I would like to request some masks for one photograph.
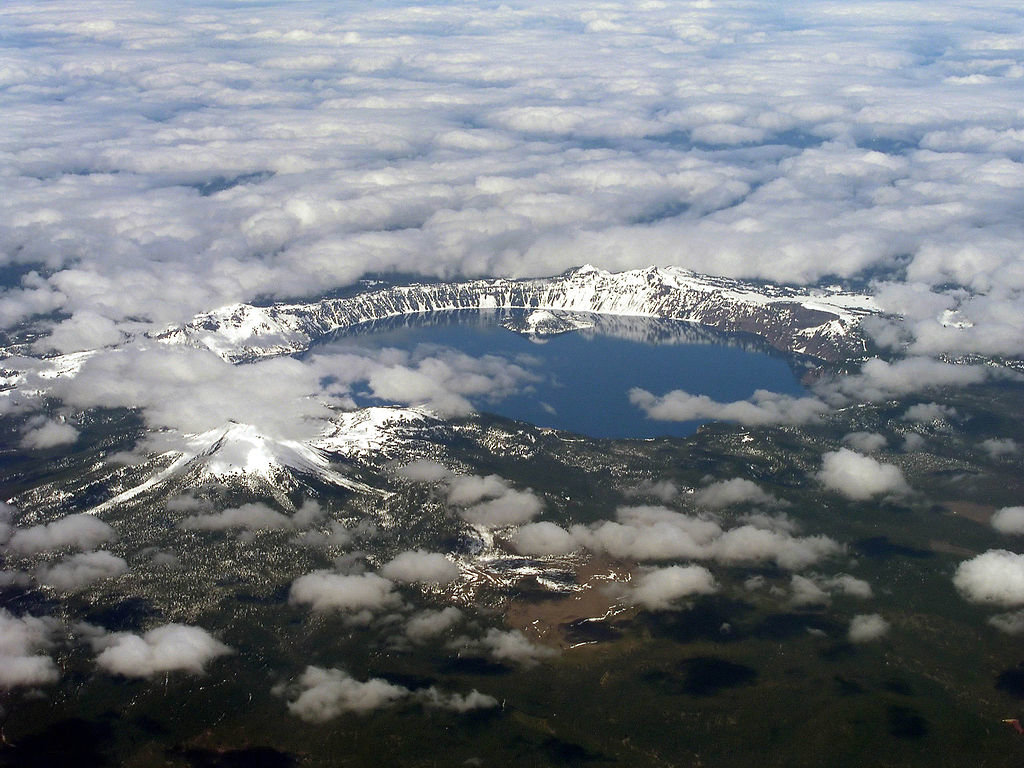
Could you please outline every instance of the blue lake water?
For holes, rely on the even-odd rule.
[[[690,324],[649,319],[587,317],[598,324],[594,329],[552,335],[539,342],[500,325],[518,314],[514,311],[462,312],[406,317],[351,329],[322,342],[317,351],[351,348],[413,350],[422,345],[456,351],[475,357],[494,354],[520,365],[539,377],[523,389],[497,398],[469,398],[476,410],[596,437],[631,437],[684,436],[693,433],[701,422],[653,421],[629,401],[628,392],[636,386],[658,395],[677,389],[725,402],[749,398],[757,388],[793,395],[804,395],[795,361],[750,338],[726,337]],[[376,404],[372,398],[356,393],[360,405]]]

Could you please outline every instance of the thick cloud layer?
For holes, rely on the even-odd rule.
[[[115,343],[127,332],[185,319],[197,311],[255,297],[308,295],[350,283],[368,270],[422,271],[437,274],[549,274],[586,261],[615,269],[659,261],[715,273],[795,281],[884,270],[884,306],[909,317],[901,326],[878,325],[878,338],[928,354],[969,350],[1017,354],[1022,331],[1024,274],[1019,267],[1022,139],[1016,95],[1021,76],[1017,7],[1011,3],[906,5],[853,2],[792,5],[647,3],[474,5],[340,5],[319,1],[260,8],[204,3],[199,14],[124,4],[85,9],[71,2],[6,4],[3,81],[8,133],[0,250],[21,280],[0,298],[0,323],[59,310],[66,315],[46,344],[64,351]]]

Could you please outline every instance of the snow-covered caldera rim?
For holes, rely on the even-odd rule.
[[[863,317],[881,312],[873,297],[832,287],[805,289],[702,275],[680,267],[656,267],[613,273],[588,264],[555,277],[519,279],[494,278],[456,282],[424,282],[381,288],[377,286],[351,296],[262,306],[235,303],[195,317],[190,323],[154,335],[162,342],[203,347],[234,363],[303,351],[318,338],[332,332],[367,323],[406,315],[465,310],[541,310],[690,321],[728,332],[741,331],[763,336],[771,345],[783,350],[835,360],[860,354],[866,346],[857,329]]]
[[[185,327],[197,324],[203,320],[236,317],[237,321],[228,336],[238,339],[253,331],[261,322],[287,312],[333,302],[343,302],[393,291],[435,290],[442,287],[491,288],[510,285],[535,286],[563,283],[573,284],[588,283],[604,288],[610,284],[621,289],[648,289],[653,286],[721,295],[760,305],[783,302],[801,303],[808,308],[836,313],[842,321],[854,322],[865,315],[884,313],[873,295],[847,290],[839,286],[804,287],[765,282],[757,282],[701,273],[679,266],[653,266],[618,272],[609,271],[591,264],[584,264],[554,276],[509,278],[501,277],[468,279],[452,282],[424,280],[401,284],[389,284],[376,280],[364,291],[338,299],[311,298],[307,301],[277,302],[264,305],[236,302],[196,315]],[[508,308],[551,310],[565,308],[560,306],[509,306]],[[182,326],[172,325],[153,335],[159,337],[180,330]]]

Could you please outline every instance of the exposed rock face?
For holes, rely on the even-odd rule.
[[[870,297],[833,290],[811,291],[704,276],[678,268],[653,268],[612,274],[586,265],[554,278],[522,280],[493,279],[453,283],[417,284],[371,291],[350,297],[300,304],[280,304],[267,307],[234,304],[196,317],[190,324],[158,334],[160,341],[206,347],[227,360],[237,362],[301,351],[316,339],[332,331],[394,316],[454,310],[523,309],[659,318],[693,322],[725,332],[745,332],[760,336],[775,348],[831,361],[862,355],[866,344],[859,328],[861,318],[879,311]]]

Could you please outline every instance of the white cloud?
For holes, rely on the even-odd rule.
[[[879,494],[907,494],[910,489],[900,469],[894,465],[884,463],[842,447],[837,451],[824,454],[822,468],[817,475],[818,480],[826,487],[836,491],[853,500],[866,500]]]
[[[346,713],[368,714],[373,711],[390,705],[404,698],[409,692],[407,688],[389,683],[379,678],[372,678],[362,683],[343,670],[308,666],[298,681],[299,695],[287,705],[290,712],[308,722],[323,723]]]
[[[980,443],[981,448],[991,457],[995,459],[1005,456],[1011,456],[1019,453],[1020,447],[1018,443],[1012,439],[1008,438],[989,438]]]
[[[506,480],[497,475],[490,475],[485,477],[470,475],[468,476],[459,476],[453,479],[449,486],[448,497],[448,502],[455,505],[464,506],[478,502],[482,499],[499,497],[507,493],[510,488]]]
[[[751,481],[741,478],[733,478],[728,480],[718,481],[696,491],[694,499],[698,505],[714,508],[719,508],[739,504],[756,504],[775,505],[779,503],[778,499],[765,491],[759,486]]]
[[[856,643],[870,642],[882,638],[890,629],[890,624],[884,618],[877,614],[861,614],[853,617],[850,623],[847,637],[850,641]]]
[[[954,574],[953,581],[955,586],[965,598],[973,602],[986,603],[1009,607],[1024,605],[1024,556],[1005,550],[991,550],[961,563]]]
[[[710,571],[701,566],[672,566],[645,572],[631,583],[626,599],[633,604],[652,610],[668,610],[678,606],[675,601],[688,596],[712,594],[719,589]]]
[[[293,520],[260,502],[244,504],[236,508],[228,508],[216,513],[190,516],[183,519],[179,524],[181,528],[188,530],[223,530],[237,528],[248,530],[278,530],[292,528]]]
[[[674,390],[660,397],[640,388],[632,388],[629,393],[630,402],[644,411],[649,419],[668,421],[717,420],[735,421],[745,425],[802,424],[818,421],[829,408],[824,402],[815,397],[795,397],[759,389],[747,400],[724,403],[715,401],[705,395],[692,395],[681,390]]]
[[[511,538],[514,547],[520,554],[535,555],[561,555],[570,553],[579,549],[581,545],[571,533],[554,523],[547,521],[541,521],[524,525],[518,528]]]
[[[927,403],[919,403],[909,407],[902,417],[903,420],[924,423],[945,420],[956,417],[957,413],[953,408],[933,402]]]
[[[552,649],[533,643],[519,630],[511,630],[505,631],[491,627],[477,643],[493,658],[499,661],[508,661],[524,667],[532,667],[544,660],[558,654]]]
[[[873,595],[873,591],[871,585],[866,581],[852,576],[848,574],[839,574],[839,575],[821,580],[820,583],[830,590],[860,599],[870,599]]]
[[[1002,508],[996,511],[991,518],[991,525],[998,531],[1005,534],[1016,535],[1024,535],[1024,506],[1016,506]]]
[[[814,574],[807,577],[794,574],[791,578],[791,601],[795,606],[826,605],[830,603],[832,595],[839,594],[860,599],[870,599],[873,595],[873,590],[868,582],[845,573],[830,577]]]
[[[887,446],[887,440],[882,434],[864,431],[858,431],[846,435],[842,438],[842,442],[850,447],[854,450],[864,453],[870,453],[882,450]]]
[[[792,570],[802,569],[841,552],[843,548],[829,537],[822,535],[795,537],[782,532],[767,530],[750,525],[729,530],[713,542],[710,552],[714,559],[725,564],[774,562],[781,567]]]
[[[652,496],[666,504],[679,495],[679,487],[672,480],[645,480],[635,487],[623,489],[623,493],[627,498],[631,498],[639,496]]]
[[[21,446],[30,450],[43,450],[59,446],[74,444],[78,440],[79,432],[72,426],[64,422],[49,420],[42,420],[42,422],[30,422],[30,428],[25,431],[20,442]]]
[[[67,349],[186,318],[197,311],[259,296],[295,297],[347,285],[366,271],[420,271],[436,275],[555,272],[588,260],[611,268],[643,266],[653,257],[715,273],[792,280],[851,275],[901,259],[914,294],[890,293],[894,308],[913,299],[931,311],[910,317],[903,332],[916,350],[1011,349],[1021,334],[1019,249],[1020,139],[1014,98],[1019,65],[990,55],[1018,43],[997,31],[1015,22],[1013,4],[931,5],[925,22],[889,5],[809,6],[791,9],[784,21],[758,5],[639,6],[617,3],[599,11],[573,3],[446,10],[443,30],[432,5],[409,8],[290,6],[257,17],[226,4],[192,15],[112,5],[92,20],[64,2],[40,8],[14,4],[5,19],[12,36],[35,40],[35,45],[9,48],[3,72],[19,127],[7,149],[8,191],[2,204],[2,253],[31,272],[0,299],[0,322],[11,326],[28,315],[65,311],[51,345]],[[922,24],[945,42],[942,49],[912,56],[901,41],[919,34]],[[622,53],[629,65],[610,73],[595,43]],[[937,317],[944,308],[960,311],[974,324],[953,327]],[[982,295],[966,300],[949,282],[968,286]],[[910,110],[905,77],[916,83]]]
[[[493,697],[472,689],[469,694],[447,693],[433,686],[418,693],[417,698],[426,706],[461,713],[496,707],[499,702]]]
[[[1024,610],[1000,614],[998,614],[989,618],[988,623],[1003,632],[1007,634],[1015,635],[1024,634]]]
[[[463,614],[459,609],[453,606],[449,606],[439,610],[427,610],[417,613],[408,620],[405,627],[405,635],[414,642],[425,642],[445,632],[463,619]]]
[[[399,596],[393,590],[394,586],[393,582],[374,573],[366,573],[350,575],[339,574],[328,571],[317,571],[297,578],[292,584],[288,600],[294,604],[309,605],[314,611],[327,611],[331,610],[348,611],[376,610],[381,608],[397,606],[401,601]]]
[[[481,476],[456,476],[450,483],[447,497],[449,503],[463,508],[458,512],[464,520],[477,525],[497,527],[527,523],[543,509],[543,501],[531,491],[513,489],[504,478],[497,475]]]
[[[395,471],[400,477],[416,482],[434,483],[447,479],[452,475],[443,465],[435,461],[424,459],[420,459],[400,467]]]
[[[830,600],[830,595],[812,579],[794,574],[791,578],[791,603],[797,607],[802,607],[828,604]]]
[[[37,579],[43,584],[64,591],[74,590],[91,584],[101,580],[115,577],[124,573],[129,569],[125,560],[106,551],[99,551],[75,554],[53,565],[42,566],[36,570]]]
[[[232,649],[222,643],[201,627],[173,623],[154,628],[141,635],[130,633],[115,633],[93,639],[93,645],[100,650],[95,660],[99,666],[108,672],[128,677],[148,677],[162,673],[180,671],[195,675],[203,673],[207,664],[217,657],[232,653]]]
[[[41,652],[51,647],[58,623],[53,619],[27,615],[19,617],[13,615],[6,608],[0,608],[0,688],[47,685],[56,682],[61,675],[52,658]]]
[[[418,582],[433,584],[448,584],[460,578],[459,568],[444,554],[419,549],[402,552],[379,569],[380,573],[385,577],[394,581],[411,583]]]
[[[495,707],[497,700],[476,690],[463,694],[446,692],[434,687],[413,691],[403,686],[390,683],[380,678],[371,678],[363,683],[342,669],[311,666],[307,667],[296,683],[281,687],[282,692],[296,697],[287,704],[289,712],[308,722],[323,723],[345,714],[365,715],[410,700],[428,707],[462,713]]]
[[[106,523],[94,516],[85,514],[72,514],[59,519],[51,523],[24,528],[15,529],[7,545],[11,549],[21,554],[32,554],[45,551],[52,551],[68,547],[90,550],[117,539],[115,531]]]
[[[523,526],[511,536],[512,544],[523,554],[565,554],[583,548],[617,558],[643,561],[688,560],[711,560],[729,565],[773,562],[784,569],[799,570],[842,552],[842,547],[827,536],[796,536],[794,523],[785,516],[749,515],[742,525],[726,530],[716,520],[683,514],[661,506],[642,505],[619,507],[615,521],[600,521],[589,526],[575,525],[566,530],[550,522],[541,522]]]
[[[957,365],[923,357],[908,357],[891,362],[876,358],[866,360],[858,373],[827,381],[816,388],[824,397],[842,404],[850,401],[879,401],[946,386],[964,386],[980,383],[997,374],[993,369],[980,365]]]

